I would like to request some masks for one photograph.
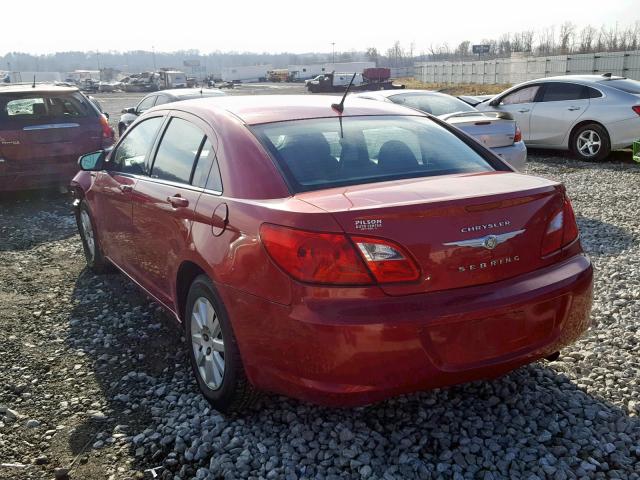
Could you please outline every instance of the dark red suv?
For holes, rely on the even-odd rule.
[[[114,143],[114,133],[105,117],[90,100],[74,87],[38,84],[32,85],[10,85],[0,85],[0,191],[10,191],[60,186],[67,186],[78,170],[77,158],[88,151],[107,148]]]
[[[559,350],[579,337],[589,325],[592,281],[592,265],[582,251],[573,210],[561,183],[518,173],[490,151],[460,131],[434,117],[395,104],[348,98],[342,112],[337,97],[269,96],[190,100],[150,109],[133,124],[110,153],[97,152],[81,157],[82,172],[74,179],[78,223],[89,267],[98,273],[113,263],[183,323],[196,380],[204,395],[221,411],[243,408],[259,388],[329,405],[364,404],[398,394],[500,375],[539,358],[554,358]]]

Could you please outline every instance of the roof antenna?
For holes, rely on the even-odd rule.
[[[332,104],[331,107],[335,110],[341,113],[344,111],[344,103],[347,95],[350,89],[357,74],[358,73],[354,73],[349,84],[346,89],[342,98],[339,104]]]
[[[36,76],[34,73],[32,88],[35,88],[36,86]]]

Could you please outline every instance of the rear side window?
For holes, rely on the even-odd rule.
[[[199,154],[205,138],[204,134],[199,128],[187,121],[180,118],[172,118],[163,136],[157,151],[151,172],[151,177],[181,183],[190,183],[194,163]]]
[[[582,85],[570,83],[546,83],[541,102],[566,101],[585,99],[589,98],[589,93],[586,88]]]
[[[601,82],[624,92],[634,94],[640,94],[640,81],[633,80],[624,78],[626,79],[618,79],[605,81]]]
[[[416,116],[386,116],[368,117],[358,117],[328,118],[274,123],[254,126],[253,131],[271,153],[292,188],[297,191],[304,191],[406,178],[414,178],[459,173],[469,173],[493,171],[494,167],[478,153],[455,135],[428,118]]]
[[[33,119],[53,119],[57,120],[79,118],[86,117],[91,112],[90,107],[85,99],[80,94],[65,94],[61,95],[42,93],[44,94],[35,94],[0,95],[0,115],[6,118],[18,120],[22,119],[26,120]]]
[[[463,112],[474,111],[474,108],[462,101],[456,98],[443,95],[423,94],[401,94],[388,97],[394,103],[405,105],[436,116],[459,112]]]
[[[202,188],[206,188],[213,191],[220,192],[222,191],[222,184],[215,154],[211,142],[207,138],[202,147],[195,167],[192,181],[192,185]]]

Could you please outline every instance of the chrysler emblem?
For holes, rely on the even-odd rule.
[[[445,246],[473,247],[475,248],[482,247],[490,250],[494,249],[498,245],[525,232],[525,228],[520,230],[500,234],[490,235],[467,240],[461,240],[453,242],[444,243]]]
[[[490,235],[485,238],[483,245],[485,248],[491,250],[495,248],[498,244],[498,238],[494,235]]]

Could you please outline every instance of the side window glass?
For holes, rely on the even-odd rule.
[[[157,97],[156,95],[152,95],[152,96],[146,98],[142,100],[136,109],[137,113],[142,113],[154,106]]]
[[[199,152],[205,136],[201,130],[189,122],[180,118],[172,118],[163,136],[157,151],[151,172],[151,177],[181,183],[189,183],[196,158]]]
[[[600,98],[603,96],[601,92],[599,90],[589,87],[585,87],[585,88],[587,92],[587,98]]]
[[[169,103],[169,97],[165,95],[160,95],[158,96],[154,106],[156,106],[164,104]]]
[[[114,152],[108,166],[109,169],[126,173],[139,174],[145,174],[144,161],[153,144],[158,131],[165,117],[154,117],[140,123],[130,130]]]
[[[542,102],[567,101],[589,98],[585,95],[586,93],[584,87],[581,85],[569,83],[548,83],[543,94]]]
[[[509,105],[516,104],[529,103],[533,102],[538,91],[541,86],[535,85],[537,86],[526,87],[516,91],[508,95],[501,100],[501,105]]]
[[[215,157],[212,146],[209,140],[206,139],[201,149],[194,171],[192,185],[202,188],[205,188],[207,184],[207,179],[210,173],[212,163],[215,161]]]

